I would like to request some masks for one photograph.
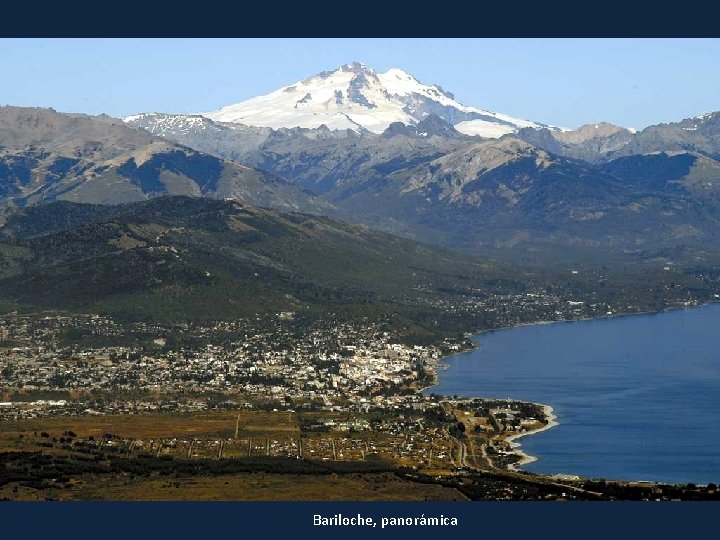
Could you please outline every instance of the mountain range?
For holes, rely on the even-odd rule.
[[[573,267],[642,262],[660,267],[701,265],[720,260],[720,112],[635,131],[606,123],[590,124],[571,131],[460,104],[442,87],[425,85],[398,68],[382,73],[354,62],[262,96],[201,115],[142,113],[121,120],[60,113],[45,109],[0,108],[0,205],[24,207],[56,200],[109,204],[144,200],[161,195],[187,195],[236,199],[262,207],[330,216],[429,243],[524,265]]]
[[[131,127],[119,120],[103,115],[94,117],[80,114],[62,114],[50,109],[11,107],[0,107],[0,206],[27,206],[62,200],[102,204],[112,204],[142,200],[163,195],[186,195],[225,198],[238,197],[258,205],[280,208],[287,210],[326,211],[329,205],[273,174],[221,159]]]
[[[125,119],[129,124],[219,157],[271,172],[331,203],[343,219],[367,224],[422,241],[484,254],[522,264],[593,264],[610,261],[696,262],[715,258],[720,245],[718,191],[720,176],[720,114],[712,113],[674,123],[651,126],[640,131],[602,123],[586,125],[574,130],[519,123],[481,138],[464,129],[465,121],[439,106],[423,108],[418,116],[388,121],[387,108],[379,112],[369,129],[341,123],[301,126],[301,118],[264,110],[263,104],[278,112],[290,110],[279,103],[302,86],[293,84],[291,92],[286,89],[209,114],[189,116],[149,113]],[[316,97],[357,77],[372,88],[391,78],[356,63],[304,80],[303,90],[313,87]],[[411,95],[418,82],[408,74],[406,92],[377,91],[377,96]],[[340,118],[340,105],[324,108],[320,118]],[[443,89],[421,85],[426,99],[433,95],[428,88]]]

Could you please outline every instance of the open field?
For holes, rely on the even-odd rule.
[[[239,413],[230,411],[163,413],[119,416],[87,416],[0,422],[0,500],[455,500],[474,499],[497,500],[614,499],[678,499],[703,500],[720,497],[720,491],[714,487],[641,485],[584,480],[565,480],[479,466],[489,458],[478,451],[479,438],[447,434],[441,437],[409,430],[403,433],[366,431],[356,432],[306,430],[320,421],[334,418],[332,413],[303,413],[299,423],[297,413],[243,411]],[[471,426],[484,425],[458,409],[454,411]],[[343,415],[334,415],[335,420],[344,421]]]
[[[106,500],[456,500],[467,498],[452,487],[414,482],[392,473],[398,462],[391,449],[402,441],[397,437],[369,432],[348,434],[336,432],[302,434],[302,450],[298,444],[301,437],[297,413],[288,412],[232,411],[211,411],[190,413],[159,413],[136,415],[64,417],[0,422],[0,450],[9,478],[0,478],[0,499],[27,500],[57,499]],[[305,414],[304,419],[314,419],[314,414]],[[323,413],[322,418],[339,416]],[[300,457],[303,450],[309,462]]]
[[[370,458],[387,460],[399,466],[430,465],[428,458],[432,459],[432,468],[447,469],[452,466],[451,440],[435,429],[429,435],[381,432],[365,429],[354,431],[327,429],[317,431],[300,429],[300,415],[293,412],[231,411],[205,411],[188,413],[161,413],[109,416],[89,416],[0,421],[0,451],[37,451],[40,446],[46,454],[71,451],[111,451],[125,455],[150,454],[157,457],[216,459],[261,456],[290,457],[330,461],[363,461]],[[320,425],[324,422],[347,421],[348,415],[324,413],[302,413],[303,423]]]
[[[241,430],[259,435],[282,433],[290,435],[299,433],[295,414],[284,412],[262,412],[212,411],[191,413],[158,413],[131,415],[105,416],[89,416],[62,418],[47,418],[0,422],[0,444],[4,447],[9,439],[16,439],[19,434],[27,435],[36,432],[46,431],[51,435],[61,435],[66,431],[74,431],[78,437],[86,438],[92,436],[97,438],[108,432],[125,438],[218,437],[233,437],[239,414]]]

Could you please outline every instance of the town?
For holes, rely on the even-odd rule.
[[[96,314],[7,314],[0,319],[0,429],[5,460],[24,452],[63,451],[75,465],[86,458],[122,460],[146,459],[203,462],[272,459],[397,471],[416,481],[462,486],[485,484],[479,474],[492,474],[492,486],[506,486],[482,495],[497,498],[595,498],[598,494],[581,488],[578,477],[549,478],[523,473],[517,469],[528,459],[514,439],[553,426],[552,411],[545,405],[509,400],[434,395],[431,390],[446,357],[475,347],[468,334],[420,342],[402,338],[404,329],[392,315],[349,319],[339,316],[317,319],[289,311],[210,324],[130,322]],[[491,328],[541,320],[566,320],[636,310],[631,303],[621,306],[572,300],[544,291],[500,297],[492,295],[479,302]]]
[[[226,435],[201,438],[183,436],[136,438],[119,433],[103,433],[91,438],[44,437],[34,434],[38,444],[72,445],[73,451],[115,448],[181,458],[280,456],[339,461],[365,460],[372,456],[405,466],[449,471],[467,466],[504,467],[519,459],[503,440],[509,433],[527,430],[547,422],[539,406],[479,399],[450,400],[421,391],[434,382],[443,357],[472,347],[470,339],[447,339],[435,345],[410,345],[396,342],[387,321],[300,322],[293,313],[284,312],[275,317],[217,323],[213,326],[169,325],[142,323],[123,324],[99,315],[6,316],[2,322],[0,417],[4,422],[49,418],[209,412],[273,412],[293,415],[293,430],[254,434],[239,417],[225,421]],[[467,426],[478,436],[470,451],[460,439]]]
[[[448,355],[474,347],[468,333],[440,339],[437,333],[418,340],[395,315],[353,318],[339,315],[312,318],[300,313],[289,312],[211,323],[127,322],[96,314],[69,314],[52,312],[36,314],[11,313],[0,317],[0,418],[21,418],[43,416],[134,413],[158,410],[200,410],[221,407],[304,407],[314,409],[367,411],[371,407],[394,406],[394,401],[433,384],[440,361]],[[573,320],[649,310],[647,301],[626,294],[617,304],[573,298],[566,290],[552,291],[539,288],[524,293],[504,294],[469,294],[453,305],[432,305],[434,309],[460,317],[472,313],[477,330],[489,330],[532,322]],[[705,295],[694,297],[681,291],[677,298],[669,297],[654,309],[676,306],[690,307],[716,298]]]

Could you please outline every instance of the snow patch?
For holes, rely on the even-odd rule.
[[[456,130],[464,134],[472,136],[477,136],[489,138],[498,138],[510,133],[512,133],[517,130],[505,124],[498,124],[478,119],[458,123],[454,126]]]

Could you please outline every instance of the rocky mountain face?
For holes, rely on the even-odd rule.
[[[633,156],[615,160],[601,167],[555,155],[515,138],[504,138],[465,147],[428,162],[394,172],[372,190],[357,193],[342,201],[342,209],[364,212],[365,219],[393,228],[395,222],[402,222],[404,234],[417,234],[438,243],[528,264],[566,263],[607,260],[616,256],[644,258],[667,257],[674,260],[673,250],[679,246],[710,247],[716,251],[720,237],[720,209],[719,203],[720,164],[703,156],[688,153]]]
[[[720,111],[683,120],[679,122],[655,125],[637,132],[608,124],[587,125],[570,132],[555,132],[544,129],[539,130],[523,129],[518,132],[517,136],[546,150],[562,156],[571,157],[595,163],[606,162],[620,157],[661,152],[690,152],[716,159],[720,158]]]
[[[518,131],[518,137],[543,149],[560,156],[573,158],[595,163],[618,152],[633,140],[634,133],[630,130],[606,123],[584,125],[575,130],[561,133],[555,133],[545,129],[539,130],[525,129]]]
[[[113,204],[143,200],[162,195],[185,195],[244,199],[255,204],[292,210],[319,212],[328,211],[329,205],[275,175],[218,158],[129,126],[122,121],[105,116],[94,117],[75,114],[62,114],[49,109],[2,107],[0,111],[0,206],[26,206],[61,200],[103,204]]]
[[[324,126],[316,129],[300,128],[283,128],[277,129],[253,127],[235,123],[217,122],[198,115],[178,115],[158,113],[146,113],[125,118],[124,122],[131,126],[210,154],[237,162],[249,164],[259,161],[257,157],[264,148],[297,140],[301,142],[351,139],[355,140],[363,136],[352,130],[331,130]]]
[[[303,188],[319,194],[345,189],[349,186],[358,186],[383,177],[392,171],[435,158],[475,140],[459,133],[448,123],[433,114],[413,126],[394,122],[380,135],[365,133],[359,134],[351,130],[331,130],[324,126],[317,129],[302,128],[280,129],[255,128],[203,119],[201,124],[194,126],[195,120],[188,122],[185,116],[151,114],[130,120],[129,124],[219,157],[246,164],[258,169],[272,172]],[[329,194],[326,199],[335,198]]]
[[[381,135],[322,129],[269,130],[258,137],[255,129],[213,122],[215,137],[196,137],[192,129],[179,132],[163,128],[166,136],[211,153],[271,171],[331,202],[343,217],[420,240],[528,264],[593,262],[612,259],[690,259],[676,250],[690,250],[698,260],[710,255],[697,249],[715,250],[718,234],[720,163],[715,160],[713,114],[701,120],[652,127],[638,133],[608,124],[587,125],[571,132],[527,129],[497,139],[479,140],[459,133],[456,128],[436,115],[412,125],[393,123]],[[145,124],[155,134],[172,120]]]

